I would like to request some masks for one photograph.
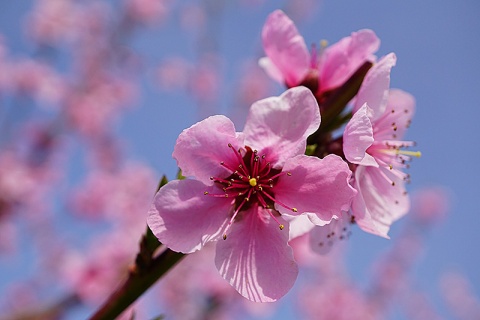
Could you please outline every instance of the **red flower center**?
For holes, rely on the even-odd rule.
[[[242,156],[241,151],[234,149],[232,145],[228,143],[228,147],[234,152],[236,165],[232,167],[222,161],[220,164],[232,173],[226,178],[210,177],[224,192],[221,194],[211,194],[207,191],[203,194],[218,197],[234,198],[234,206],[235,210],[222,238],[226,239],[226,232],[239,212],[247,209],[254,205],[260,205],[264,208],[268,209],[273,209],[273,204],[276,203],[294,212],[297,212],[297,208],[289,207],[275,199],[274,188],[279,177],[284,175],[291,176],[291,173],[272,168],[271,164],[268,160],[265,154],[259,156],[257,150],[252,150],[250,146],[245,146],[245,155]],[[275,216],[279,212],[275,211],[274,214],[269,210],[270,216],[278,223],[281,230],[285,227],[279,222]]]

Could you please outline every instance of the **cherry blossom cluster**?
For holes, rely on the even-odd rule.
[[[239,319],[275,316],[287,305],[302,319],[351,319],[353,314],[362,319],[386,319],[394,299],[409,319],[439,318],[428,300],[411,279],[410,269],[421,252],[425,232],[445,214],[449,199],[441,189],[426,190],[409,197],[405,187],[409,180],[407,169],[412,158],[421,156],[404,137],[413,115],[416,101],[410,94],[390,87],[390,73],[397,60],[393,52],[377,59],[380,41],[372,30],[360,30],[330,45],[325,41],[309,46],[291,20],[307,19],[317,1],[289,0],[282,10],[272,12],[259,32],[263,48],[261,57],[222,57],[217,21],[234,5],[248,13],[267,4],[262,0],[215,1],[131,0],[115,1],[33,0],[27,14],[18,23],[26,36],[27,49],[19,54],[8,32],[0,36],[0,263],[6,282],[0,286],[0,310],[10,319],[40,318],[47,319],[92,315],[92,319],[141,319],[156,316],[175,319]],[[365,232],[388,239],[391,224],[411,211],[396,231],[385,255],[373,260],[374,274],[361,285],[347,273],[344,249],[356,225]],[[474,318],[480,308],[480,303],[461,274],[448,274],[441,282],[446,305],[457,317]],[[148,166],[137,147],[165,151],[171,147],[180,172],[169,183],[167,177],[176,174],[177,166],[158,175],[158,157]],[[183,120],[189,124],[204,118],[179,134],[175,146],[163,132],[173,131],[168,119],[173,105],[186,115]],[[123,115],[133,111],[137,115],[154,110],[162,112],[148,119],[156,124],[142,132],[154,138],[142,136]],[[146,295],[127,301],[132,290],[145,292],[154,284],[143,285],[161,270],[165,273]],[[229,118],[218,111],[221,99],[230,101]],[[170,48],[172,26],[183,53]],[[110,304],[119,310],[115,316],[102,315],[103,306]],[[231,78],[232,64],[238,73]],[[154,89],[162,98],[151,96]]]
[[[282,11],[278,10],[268,16],[262,32],[263,45],[266,55],[259,63],[272,78],[284,84],[288,89],[278,97],[265,98],[252,104],[243,131],[237,131],[231,120],[224,116],[212,116],[195,124],[181,133],[174,148],[173,156],[186,179],[173,181],[160,189],[149,212],[148,225],[161,242],[176,252],[193,253],[212,241],[216,243],[215,264],[221,275],[244,297],[259,302],[274,301],[284,296],[294,284],[299,272],[289,242],[309,231],[313,251],[327,252],[335,240],[348,237],[347,225],[354,222],[363,230],[386,238],[391,224],[409,211],[409,199],[404,185],[410,178],[404,171],[412,157],[419,156],[419,152],[405,150],[415,144],[402,139],[414,113],[414,98],[404,91],[390,89],[390,72],[396,61],[393,52],[377,60],[374,54],[379,46],[379,40],[371,30],[360,30],[332,45],[309,49],[294,24]]]

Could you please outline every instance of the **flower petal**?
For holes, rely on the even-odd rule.
[[[263,68],[269,77],[278,82],[284,84],[285,82],[284,77],[281,70],[279,70],[275,64],[274,64],[270,58],[266,57],[263,57],[259,59],[258,64],[261,68]]]
[[[297,277],[298,267],[294,261],[292,249],[287,245],[289,233],[288,225],[285,221],[285,229],[280,230],[278,224],[271,218],[266,210],[255,205],[249,210],[244,212],[243,218],[234,223],[226,240],[217,242],[217,248],[215,263],[221,275],[243,296],[250,300],[258,302],[268,302],[275,301],[284,296],[292,287]],[[278,217],[279,222],[284,222],[282,218]]]
[[[188,179],[186,180],[175,180],[168,183],[159,190],[149,211],[147,221],[148,225],[159,241],[174,251],[186,253],[190,253],[198,250],[209,241],[213,241],[218,239],[225,228],[229,218],[229,213],[233,209],[232,200],[224,198],[204,195],[204,191],[215,192],[216,187],[207,186],[200,182],[195,180]]]
[[[312,229],[309,234],[309,239],[311,250],[319,254],[327,254],[335,244],[335,243],[339,241],[348,239],[351,233],[349,226],[350,224],[350,217],[347,212],[342,212],[342,215],[337,219],[333,219],[328,225],[322,226],[317,226]]]
[[[282,166],[286,159],[305,153],[306,143],[306,138],[311,134],[317,130],[320,124],[320,115],[318,105],[311,91],[303,87],[296,87],[288,90],[279,97],[271,97],[258,101],[252,105],[244,128],[245,144],[266,154],[273,166]]]
[[[410,94],[404,91],[397,89],[391,89],[389,92],[387,107],[385,112],[394,115],[388,119],[392,121],[397,125],[396,136],[397,139],[401,139],[404,135],[406,130],[410,125],[411,120],[414,115],[415,111],[415,98]],[[387,137],[384,139],[388,139],[391,137]]]
[[[343,150],[346,158],[349,162],[362,165],[378,167],[378,164],[372,156],[365,151],[374,143],[372,124],[369,117],[371,111],[366,102],[353,116],[345,128],[343,136]]]
[[[280,10],[276,10],[268,16],[262,31],[262,39],[265,52],[271,62],[281,74],[285,83],[290,87],[298,85],[306,75],[309,69],[310,59],[310,54],[303,38],[299,33],[293,22]]]
[[[390,75],[391,69],[396,63],[396,57],[394,53],[390,53],[381,59],[375,64],[372,67],[367,73],[357,95],[353,112],[356,112],[365,102],[372,110],[372,121],[374,121],[384,113],[388,101],[390,81]]]
[[[220,177],[224,178],[232,173],[219,164],[223,161],[227,164],[235,165],[235,157],[231,149],[227,146],[230,143],[237,149],[244,146],[242,135],[236,135],[234,124],[227,117],[217,114],[195,124],[181,133],[178,138],[174,149],[173,156],[177,161],[178,166],[182,169],[183,176],[192,176],[206,184],[210,185],[214,183],[210,179],[211,176]]]
[[[284,219],[289,222],[289,241],[305,234],[312,230],[315,226],[311,221],[308,216],[304,215],[296,216],[291,216],[283,215]]]
[[[356,169],[355,176],[355,188],[359,191],[352,204],[352,211],[356,222],[362,230],[374,234],[387,238],[389,238],[387,234],[392,223],[407,213],[409,209],[410,203],[404,187],[404,181],[385,168],[365,167],[360,166]]]
[[[375,61],[374,53],[379,49],[380,41],[372,30],[364,29],[357,32],[353,32],[350,37],[345,37],[338,42],[326,48],[320,62],[319,69],[321,89],[323,91],[335,88],[341,85],[366,61]]]
[[[277,183],[274,187],[275,199],[287,206],[296,208],[297,212],[295,213],[285,208],[278,203],[275,204],[276,209],[282,214],[293,215],[307,214],[313,223],[317,225],[324,225],[329,223],[333,217],[339,217],[342,210],[345,211],[349,210],[352,199],[355,195],[355,191],[349,184],[351,173],[346,162],[336,155],[329,155],[322,159],[301,155],[288,160],[285,164],[283,171],[292,174],[280,176]]]

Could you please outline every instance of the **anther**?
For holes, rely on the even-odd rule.
[[[293,206],[292,211],[294,212],[298,212],[297,208],[294,208]]]
[[[287,172],[287,176],[291,176],[292,174],[289,172]]]
[[[205,190],[204,195],[208,195],[209,193],[210,192],[206,191]]]
[[[225,233],[223,236],[223,240],[226,240],[227,239],[227,235]]]
[[[284,229],[284,225],[282,224],[280,224],[279,227],[280,230],[283,230]]]

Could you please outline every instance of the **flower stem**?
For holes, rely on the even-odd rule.
[[[152,257],[145,259],[147,256],[142,253],[143,245],[141,249],[137,257],[135,265],[130,271],[129,276],[98,310],[95,314],[90,317],[90,320],[101,320],[114,319],[124,311],[138,298],[146,291],[160,278],[186,255],[175,252],[167,248],[167,249],[155,258]],[[149,228],[142,240],[142,245],[150,232]],[[157,239],[158,244],[160,244]]]
[[[136,257],[134,265],[130,268],[128,277],[111,295],[107,300],[90,318],[90,320],[107,320],[114,319],[123,312],[169,270],[186,255],[184,254],[175,252],[167,248],[162,252],[155,256],[155,254],[162,245],[148,227],[140,242],[140,250]],[[164,175],[158,185],[157,191],[168,182]],[[177,177],[182,178],[180,171]]]

